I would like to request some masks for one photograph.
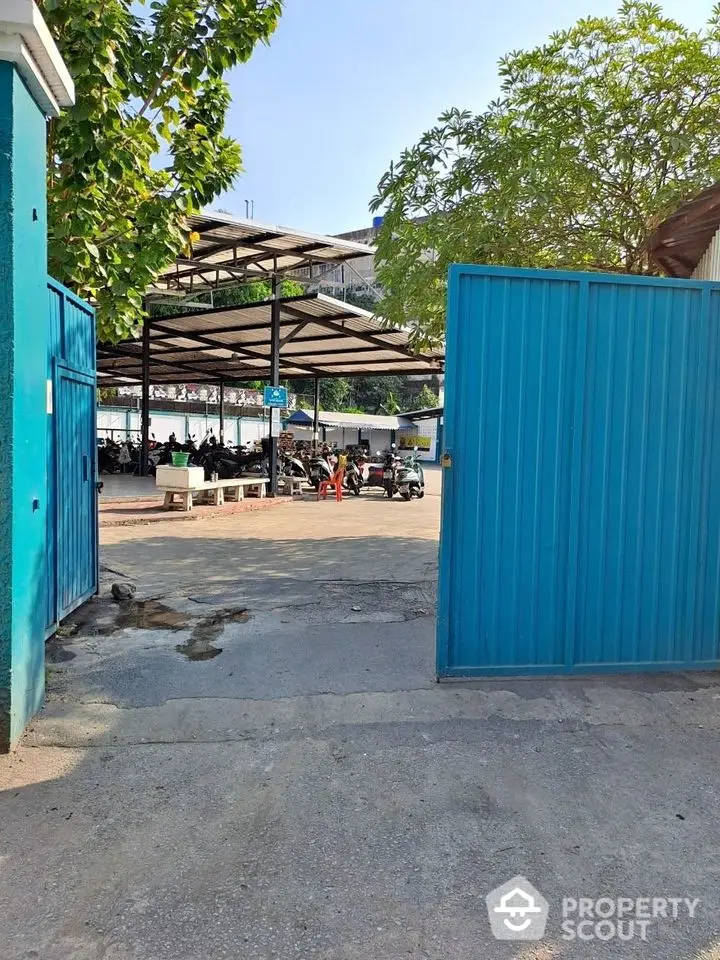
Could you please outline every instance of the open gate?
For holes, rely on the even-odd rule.
[[[608,671],[717,668],[720,662],[720,380],[719,357],[720,287],[693,281],[454,265],[450,270],[445,401],[445,452],[437,658],[439,677],[584,673]]]
[[[49,321],[47,469],[48,475],[46,633],[53,634],[60,620],[98,591],[98,548],[96,422],[95,323],[92,308],[54,280],[49,280]]]

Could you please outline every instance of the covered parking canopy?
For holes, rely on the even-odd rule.
[[[188,250],[165,270],[147,292],[147,298],[189,298],[195,293],[262,280],[270,281],[273,296],[268,318],[263,318],[269,328],[270,348],[268,356],[250,343],[239,354],[248,362],[245,378],[265,376],[275,385],[280,379],[281,323],[279,287],[281,277],[290,276],[309,282],[321,278],[326,268],[360,257],[373,256],[374,250],[366,245],[291,229],[261,224],[254,220],[213,213],[204,213],[187,218]],[[126,383],[142,379],[142,437],[141,470],[146,471],[149,442],[149,397],[151,377],[157,382],[187,381],[190,373],[195,380],[223,382],[223,368],[227,367],[228,355],[240,352],[217,341],[205,342],[204,332],[194,331],[189,353],[205,353],[208,346],[221,352],[217,357],[197,356],[197,366],[184,362],[191,357],[185,354],[168,366],[168,358],[155,356],[151,361],[151,353],[156,352],[163,331],[148,321],[144,324],[140,361],[140,376],[130,367],[124,371],[102,369],[103,361],[112,368],[112,359],[132,358],[135,342],[99,350],[100,384]],[[271,429],[271,491],[275,491],[277,483],[277,438]],[[233,367],[232,379],[243,379],[243,374]],[[178,330],[169,329],[170,340],[177,339]],[[156,342],[151,349],[151,333],[155,333]],[[201,370],[203,360],[208,361],[207,369]],[[184,348],[175,344],[175,353]],[[252,364],[253,359],[263,363]]]
[[[195,382],[221,384],[221,425],[223,382],[264,379],[277,386],[282,379],[315,377],[315,409],[318,409],[320,378],[386,374],[432,373],[442,369],[441,354],[414,354],[405,331],[385,329],[370,313],[316,293],[286,298],[280,297],[280,280],[290,276],[308,283],[321,279],[324,271],[352,259],[374,255],[372,246],[214,213],[188,217],[189,250],[163,272],[147,295],[165,299],[191,297],[195,293],[262,280],[271,282],[272,299],[259,303],[146,319],[141,341],[128,340],[119,344],[98,346],[98,382],[102,387],[142,382],[142,469],[146,471],[149,440],[149,383]],[[271,420],[271,493],[277,489],[277,440],[279,420]]]
[[[409,336],[405,331],[386,328],[367,311],[321,294],[306,295],[169,317],[151,318],[147,321],[147,356],[144,360],[144,343],[138,340],[130,340],[114,345],[98,345],[98,381],[101,386],[114,386],[143,381],[145,361],[150,382],[159,384],[188,381],[207,383],[261,379],[275,380],[272,369],[272,314],[275,303],[279,308],[279,379],[322,378],[375,375],[434,374],[442,371],[442,353],[438,351],[416,352],[409,346]]]
[[[152,293],[170,295],[178,292],[185,294],[255,280],[271,280],[279,275],[292,276],[311,282],[321,277],[325,269],[359,257],[373,256],[374,249],[364,244],[333,237],[318,235],[290,228],[262,224],[256,221],[211,212],[188,217],[188,229],[191,233],[190,255],[179,258],[160,275]]]

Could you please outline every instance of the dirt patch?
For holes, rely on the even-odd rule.
[[[294,502],[291,497],[282,497],[274,498],[248,498],[239,502],[227,502],[221,507],[202,504],[194,504],[193,511],[188,513],[176,510],[169,510],[158,500],[125,501],[120,506],[116,500],[101,502],[99,512],[99,524],[100,528],[142,525],[161,522],[193,521],[269,509],[273,507]]]
[[[54,664],[70,661],[76,657],[76,653],[65,648],[61,643],[51,640],[46,643],[45,652],[45,656],[46,662]]]

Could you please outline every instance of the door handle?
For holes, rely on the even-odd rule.
[[[83,481],[87,482],[89,478],[89,457],[86,453],[83,457]]]

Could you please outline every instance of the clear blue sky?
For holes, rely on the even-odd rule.
[[[492,4],[487,0],[287,0],[284,13],[270,46],[257,49],[250,63],[231,73],[233,103],[227,129],[243,146],[245,172],[234,189],[214,204],[244,217],[246,198],[255,200],[255,219],[322,233],[332,233],[364,227],[372,221],[367,207],[380,177],[404,147],[412,145],[445,108],[455,105],[480,110],[498,94],[497,59],[507,51],[538,45],[554,30],[565,27],[584,15],[608,15],[617,10],[620,0],[511,0]],[[700,0],[670,0],[663,4],[664,12],[696,30],[704,23],[713,3]]]

